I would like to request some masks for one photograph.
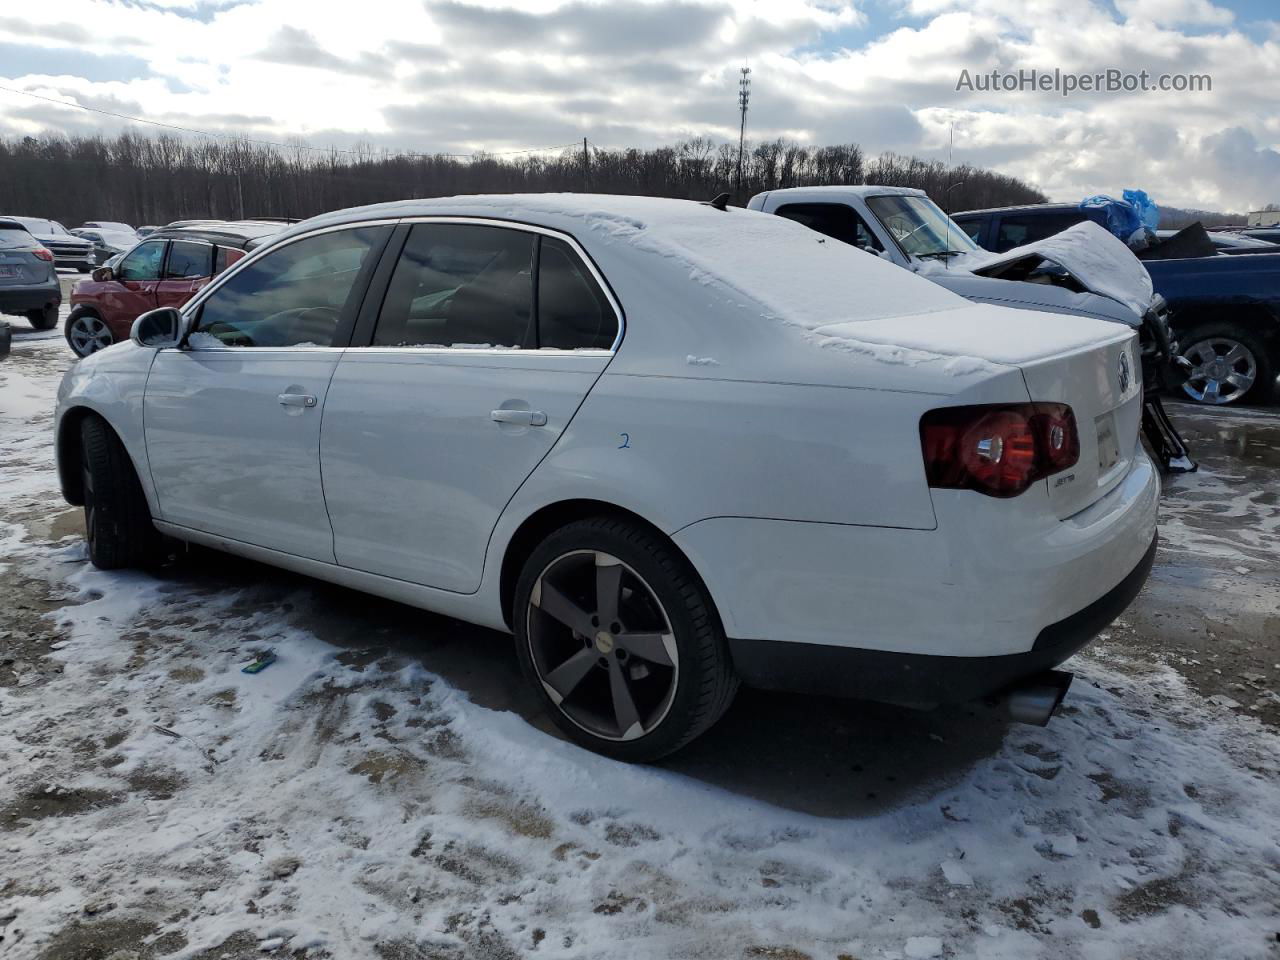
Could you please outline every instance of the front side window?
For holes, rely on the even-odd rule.
[[[212,271],[212,256],[213,248],[210,244],[176,240],[171,243],[164,276],[168,279],[190,279],[210,276]]]
[[[609,349],[617,335],[617,321],[611,306],[602,291],[581,260],[566,242],[545,235],[540,242],[538,286],[537,346],[544,348],[570,349]]]
[[[412,227],[391,279],[372,340],[375,346],[523,347],[533,345],[532,308],[533,299],[532,270],[535,234],[499,227],[464,224],[424,223]]]
[[[951,254],[972,252],[978,248],[968,234],[953,221],[927,197],[907,195],[884,195],[867,198],[867,206],[907,254],[923,258],[944,257]]]
[[[332,346],[340,324],[354,314],[358,279],[369,258],[381,248],[384,228],[367,227],[328,232],[296,241],[269,253],[228,278],[201,306],[191,343],[195,346],[208,345],[248,347]]]
[[[839,203],[785,204],[777,209],[777,215],[793,220],[825,235],[867,251],[876,252],[883,250],[883,246],[856,211],[846,204]]]
[[[114,272],[119,280],[135,281],[146,281],[159,279],[165,248],[165,240],[144,242],[128,254],[120,263]]]

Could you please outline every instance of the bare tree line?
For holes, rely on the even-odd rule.
[[[650,149],[568,149],[559,154],[507,157],[479,154],[471,158],[401,154],[369,148],[325,152],[303,147],[281,148],[255,143],[125,133],[115,137],[50,135],[0,140],[0,212],[54,218],[70,226],[89,220],[117,220],[136,224],[163,224],[176,219],[275,216],[303,218],[333,209],[394,199],[480,193],[587,191],[707,199],[732,189],[736,179],[737,145],[697,137],[673,146]],[[869,159],[857,144],[811,147],[777,139],[752,146],[744,162],[742,203],[755,192],[792,186],[872,183],[923,188],[945,209],[956,210],[1007,204],[1045,202],[1044,194],[1016,178],[965,165],[956,166],[889,153]]]

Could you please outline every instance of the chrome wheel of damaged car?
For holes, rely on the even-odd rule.
[[[1228,337],[1214,336],[1194,342],[1183,354],[1193,365],[1183,388],[1187,395],[1198,402],[1216,405],[1226,404],[1239,400],[1251,390],[1257,380],[1258,364],[1254,353],[1244,344]]]
[[[672,625],[654,590],[633,569],[609,553],[579,549],[555,559],[538,577],[529,596],[527,631],[533,668],[550,701],[572,722],[594,736],[613,741],[633,740],[650,732],[663,722],[671,706],[679,679],[679,657]]]
[[[100,318],[93,314],[85,313],[73,317],[68,320],[66,334],[69,345],[78,356],[85,357],[113,344],[115,340],[109,328]]]

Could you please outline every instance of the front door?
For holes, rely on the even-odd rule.
[[[144,402],[144,426],[148,455],[163,520],[180,526],[316,560],[333,562],[332,536],[321,487],[319,460],[321,420],[328,385],[350,333],[369,272],[388,236],[389,227],[365,227],[322,233],[284,244],[232,274],[195,307],[196,318],[188,349],[160,350],[149,373]]]
[[[155,240],[142,243],[127,254],[113,271],[113,279],[105,284],[99,302],[103,312],[102,319],[114,328],[126,330],[139,315],[156,307],[156,288],[160,281],[167,241]]]
[[[479,588],[489,536],[508,501],[554,444],[609,361],[618,326],[617,314],[581,257],[567,241],[514,227],[423,222],[412,227],[392,275],[369,345],[353,345],[340,360],[327,396],[321,448],[325,495],[333,527],[336,559],[343,566],[458,592],[472,592]]]

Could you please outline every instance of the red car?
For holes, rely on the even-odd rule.
[[[115,264],[94,269],[91,279],[75,283],[70,297],[71,309],[65,325],[65,336],[72,350],[81,358],[129,337],[133,321],[142,313],[161,306],[180,307],[214,276],[285,227],[284,223],[246,221],[194,227],[164,229],[146,238],[122,255]]]

